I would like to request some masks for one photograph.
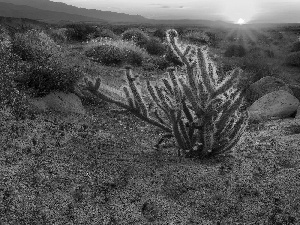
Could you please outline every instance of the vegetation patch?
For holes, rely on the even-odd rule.
[[[95,39],[87,44],[85,54],[89,57],[96,61],[105,65],[113,65],[118,66],[122,65],[127,64],[135,66],[141,66],[142,64],[149,56],[147,52],[139,47],[135,45],[135,43],[131,41],[114,40],[108,39],[104,39]]]

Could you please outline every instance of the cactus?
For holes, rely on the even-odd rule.
[[[132,77],[131,67],[127,67],[125,74],[127,81],[127,86],[123,87],[124,92],[127,99],[127,104],[113,99],[98,91],[102,81],[98,78],[95,84],[86,79],[86,89],[95,96],[103,100],[117,105],[127,110],[139,118],[163,130],[165,134],[155,147],[161,143],[163,138],[167,138],[174,137],[178,146],[186,157],[208,157],[226,152],[236,145],[247,124],[248,116],[246,112],[241,112],[241,106],[243,105],[244,99],[241,91],[236,88],[236,84],[242,72],[239,67],[227,73],[225,79],[218,77],[214,63],[207,57],[207,49],[196,46],[192,46],[182,47],[178,42],[178,33],[174,30],[167,30],[167,40],[174,53],[181,59],[185,66],[187,79],[179,78],[177,71],[173,67],[167,70],[168,77],[163,79],[161,84],[153,84],[147,80],[147,89],[148,95],[151,99],[148,108],[139,88]],[[150,108],[154,108],[154,111],[150,112]]]

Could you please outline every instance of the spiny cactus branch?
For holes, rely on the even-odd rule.
[[[87,82],[86,90],[90,91],[94,96],[107,102],[109,102],[117,105],[118,106],[127,110],[137,117],[143,120],[148,123],[158,127],[168,133],[172,133],[172,129],[167,126],[149,117],[147,117],[143,115],[136,111],[136,109],[131,107],[120,101],[116,100],[113,99],[98,91],[96,84],[100,84],[101,83],[101,79],[99,78],[97,78],[98,82],[97,80],[94,86],[91,81]]]

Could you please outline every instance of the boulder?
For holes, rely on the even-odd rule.
[[[286,118],[290,116],[294,113],[295,113],[299,105],[299,100],[288,92],[283,90],[278,90],[280,91],[275,91],[267,94],[260,98],[256,101],[247,109],[249,113],[250,119],[250,120],[263,121],[273,118]]]
[[[300,106],[299,104],[296,114],[295,119],[300,119]]]
[[[293,91],[294,94],[293,94],[300,102],[300,85],[294,84],[296,85],[292,84],[288,86],[290,87],[289,88]]]
[[[293,92],[287,85],[284,81],[278,78],[267,76],[262,78],[256,82],[252,84],[251,84],[246,92],[246,96],[247,96],[249,102],[252,103],[254,102],[263,96],[274,91],[283,90],[287,91],[288,92],[293,95],[294,94]]]
[[[68,94],[61,92],[53,92],[41,98],[36,98],[32,99],[29,101],[33,107],[38,112],[44,112],[48,110],[59,111],[59,112],[70,113],[85,114],[85,110],[79,97],[77,96],[73,93],[68,93]]]

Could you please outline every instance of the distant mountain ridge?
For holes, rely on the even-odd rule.
[[[116,23],[124,23],[147,24],[158,25],[156,24],[179,25],[199,25],[207,27],[214,26],[226,26],[231,24],[224,21],[196,20],[181,19],[177,20],[160,20],[150,19],[143,17],[139,15],[130,15],[123,13],[121,13],[91,9],[80,8],[63,3],[59,2],[53,2],[49,0],[0,0],[0,16],[6,17],[25,18],[51,23],[64,22],[62,23],[71,22],[75,22]]]
[[[48,22],[70,21],[75,22],[105,22],[102,20],[90,17],[87,17],[79,15],[65,13],[59,12],[50,11],[38,9],[29,6],[21,5],[15,5],[13,4],[0,2],[0,16],[5,17],[25,18],[39,21]]]
[[[90,9],[80,8],[63,3],[59,2],[53,2],[49,0],[0,0],[0,3],[10,3],[19,6],[28,6],[36,9],[48,11],[64,13],[76,15],[81,16],[86,20],[88,18],[93,18],[99,20],[104,20],[110,22],[135,22],[139,23],[142,22],[146,22],[148,19],[138,15],[129,15],[124,13],[120,13],[107,11],[103,11],[94,9]],[[5,8],[1,7],[1,11],[0,16],[4,16],[4,14]],[[6,12],[6,16],[15,16],[17,15],[9,15]],[[31,15],[31,18],[35,16]]]

